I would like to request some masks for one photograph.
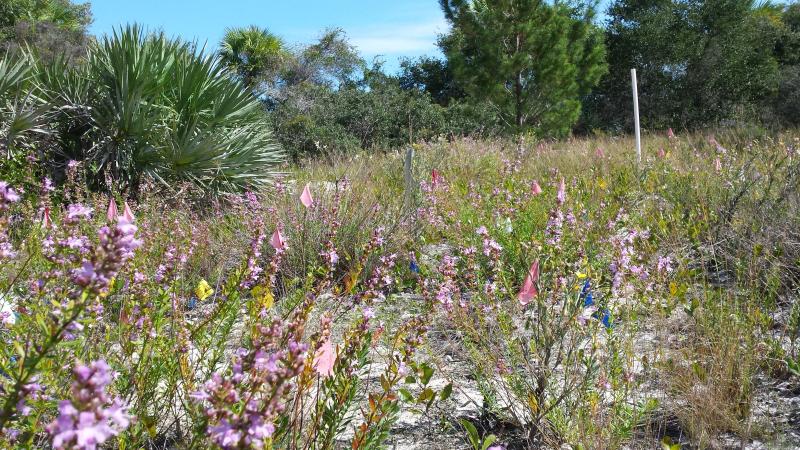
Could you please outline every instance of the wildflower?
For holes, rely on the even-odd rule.
[[[96,278],[96,276],[93,263],[89,261],[84,261],[80,269],[76,269],[73,273],[73,280],[76,284],[80,286],[85,287],[89,286]]]
[[[93,210],[80,204],[72,204],[68,206],[67,217],[70,220],[74,220],[78,218],[89,218]]]
[[[672,272],[672,259],[668,256],[659,256],[657,263],[657,271],[663,274]]]
[[[666,153],[664,149],[660,147],[657,153],[658,158],[660,158],[662,159],[666,157]]]
[[[538,182],[539,181],[534,180],[532,183],[531,188],[531,193],[534,195],[538,195],[542,193],[542,189]]]
[[[483,242],[484,245],[483,252],[485,256],[494,256],[499,255],[503,248],[501,245],[494,240],[489,238],[485,238]]]
[[[727,153],[727,149],[722,146],[719,143],[714,137],[715,136],[711,136],[708,141],[711,145],[715,147],[716,151],[721,154],[723,154]]]
[[[73,271],[73,281],[81,287],[90,287],[98,293],[107,289],[111,281],[122,267],[124,263],[133,257],[133,252],[143,243],[134,237],[138,227],[127,221],[124,217],[120,217],[115,227],[111,228],[104,226],[99,231],[99,243],[92,260],[85,260],[80,269]]]
[[[52,192],[56,189],[55,188],[52,181],[49,177],[44,177],[42,185],[42,191],[46,193],[48,192]]]
[[[112,399],[106,392],[107,386],[111,384],[112,378],[109,366],[102,360],[98,360],[88,366],[78,365],[73,370],[74,381],[71,388],[71,399],[60,401],[58,409],[60,415],[46,428],[52,439],[52,446],[57,449],[96,449],[110,438],[119,434],[130,425],[131,419],[120,399]]]
[[[414,260],[411,260],[409,264],[409,269],[412,273],[419,274],[420,270],[417,264]]]
[[[12,188],[5,181],[0,181],[0,210],[6,209],[9,204],[19,201],[20,197],[16,191]]]
[[[674,139],[675,137],[675,135],[672,128],[668,128],[667,133],[668,140],[669,139]]]
[[[566,191],[565,182],[563,178],[562,178],[560,182],[557,194],[557,201],[558,205],[562,205],[565,203],[566,197]]]
[[[365,321],[369,320],[375,317],[375,312],[373,308],[371,307],[364,307],[363,312],[362,310],[362,315]]]
[[[112,222],[117,218],[118,214],[118,210],[116,202],[114,198],[110,196],[109,203],[107,210],[107,220],[108,222]]]
[[[581,326],[585,326],[591,318],[595,316],[597,310],[597,306],[592,305],[583,309],[576,319]]]
[[[335,249],[330,249],[332,250],[322,252],[322,255],[327,262],[328,262],[330,266],[333,266],[337,264],[339,260],[339,258],[338,254]]]
[[[600,159],[601,159],[605,158],[605,154],[603,149],[600,147],[598,147],[595,152],[595,156]]]
[[[535,261],[531,266],[521,289],[518,295],[518,299],[522,306],[526,306],[534,298],[539,295],[536,286],[539,276],[539,262]]]
[[[714,162],[714,166],[715,170],[717,173],[721,172],[722,168],[722,164],[720,159],[721,158],[717,157]]]
[[[512,223],[510,218],[508,217],[503,218],[502,220],[498,217],[497,221],[496,222],[496,226],[501,229],[507,234],[509,234],[513,232],[513,228]]]
[[[311,194],[310,189],[310,185],[306,184],[304,188],[300,197],[300,201],[304,207],[309,208],[313,205],[314,201]]]
[[[0,297],[0,323],[9,326],[16,324],[16,316],[15,305],[12,301],[7,299],[4,297]]]

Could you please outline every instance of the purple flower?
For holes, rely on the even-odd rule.
[[[89,261],[84,261],[80,269],[76,269],[73,273],[73,281],[78,285],[82,287],[86,287],[90,285],[96,278],[96,274],[94,268],[94,264]]]
[[[80,218],[90,218],[93,210],[81,204],[72,204],[68,206],[67,217],[68,219],[72,220]]]
[[[375,317],[375,313],[373,308],[369,307],[365,307],[362,313],[364,320],[369,320]]]
[[[0,180],[0,209],[5,209],[9,203],[13,203],[19,201],[20,197],[16,191],[8,185],[8,183]]]
[[[110,368],[103,360],[92,362],[89,366],[79,365],[73,369],[74,381],[71,388],[72,400],[62,400],[59,404],[59,415],[56,420],[47,426],[47,432],[52,436],[52,446],[57,449],[80,449],[93,450],[128,427],[131,419],[122,403],[119,399],[110,399],[105,389],[112,381]]]

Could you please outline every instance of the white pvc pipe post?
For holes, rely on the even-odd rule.
[[[637,163],[641,165],[641,142],[640,127],[639,114],[638,95],[637,82],[636,69],[631,69],[632,90],[633,96],[634,116],[635,134],[635,138],[637,159]]]

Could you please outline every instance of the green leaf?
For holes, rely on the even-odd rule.
[[[452,383],[448,383],[443,389],[440,394],[440,400],[444,401],[450,397],[452,393],[452,389],[453,389]]]
[[[496,435],[490,434],[484,439],[483,444],[481,448],[481,450],[485,450],[493,444],[497,439]]]
[[[425,388],[420,394],[418,398],[418,402],[421,403],[425,402],[429,400],[434,397],[435,397],[435,394],[433,390],[429,388]]]
[[[414,399],[412,394],[407,389],[403,388],[399,389],[399,393],[405,402],[413,402]]]
[[[421,383],[426,386],[429,382],[435,371],[433,368],[426,364],[423,364],[422,369],[423,373],[421,379]]]
[[[477,450],[479,449],[479,435],[477,430],[475,426],[469,421],[465,419],[460,419],[459,421],[466,430],[468,434],[468,437],[471,443],[473,448]]]

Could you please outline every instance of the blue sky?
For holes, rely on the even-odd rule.
[[[401,0],[391,1],[369,0],[297,0],[293,1],[273,0],[159,0],[91,0],[94,21],[90,32],[99,35],[107,33],[120,24],[136,22],[153,29],[164,30],[167,34],[207,43],[215,48],[226,27],[254,25],[264,27],[281,36],[290,44],[312,42],[326,27],[339,27],[345,30],[350,40],[367,60],[380,55],[386,62],[387,70],[396,71],[400,57],[414,57],[426,54],[439,54],[435,44],[437,35],[448,30],[437,0]]]

